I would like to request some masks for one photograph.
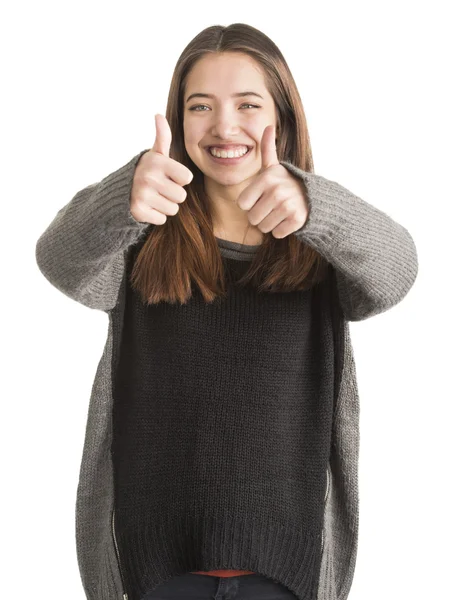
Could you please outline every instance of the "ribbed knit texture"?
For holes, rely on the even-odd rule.
[[[192,299],[184,306],[165,303],[147,307],[127,283],[124,327],[114,389],[113,456],[115,471],[115,514],[116,532],[129,598],[136,599],[180,572],[226,568],[251,570],[278,580],[304,600],[315,600],[319,576],[326,477],[331,439],[334,387],[333,337],[325,284],[308,290],[288,293],[259,293],[248,284],[243,290],[232,285],[248,266],[250,261],[224,258],[228,273],[228,298],[208,305],[194,286]],[[131,267],[137,244],[130,252],[128,273]]]
[[[113,462],[110,450],[112,438],[113,381],[124,320],[127,249],[144,236],[152,225],[136,221],[130,214],[130,196],[135,168],[146,149],[99,181],[80,190],[60,209],[37,241],[35,254],[38,267],[49,282],[70,298],[90,308],[105,311],[109,318],[107,339],[94,379],[90,399],[75,506],[77,559],[86,600],[126,600],[112,529],[114,498]],[[336,294],[341,317],[336,328],[334,350],[336,388],[331,450],[328,471],[330,478],[324,516],[323,545],[317,600],[347,600],[354,576],[358,542],[359,514],[359,398],[354,357],[348,321],[361,321],[390,309],[404,299],[418,275],[418,260],[416,247],[409,231],[385,213],[336,182],[314,173],[308,173],[286,161],[280,161],[302,183],[309,209],[308,221],[294,235],[320,253],[335,268]]]

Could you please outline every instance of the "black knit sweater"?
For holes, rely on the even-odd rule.
[[[244,246],[218,239],[223,260],[229,269],[227,299],[208,305],[193,285],[193,296],[187,305],[162,303],[149,307],[143,304],[126,279],[126,301],[121,348],[115,374],[112,453],[114,465],[115,505],[115,529],[124,583],[130,600],[139,600],[150,590],[177,574],[218,569],[243,569],[262,574],[285,585],[302,600],[314,600],[319,577],[326,473],[330,449],[334,390],[334,340],[324,282],[307,291],[259,293],[249,284],[241,289],[232,284],[248,266],[258,246]],[[139,244],[129,249],[128,265],[131,269]]]

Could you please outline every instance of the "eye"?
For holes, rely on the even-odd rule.
[[[195,109],[202,107],[208,108],[204,105],[196,105],[188,109],[191,111],[200,112],[205,112],[203,111],[199,111]],[[256,108],[261,108],[261,106],[251,104],[247,103],[244,103],[244,104],[240,106],[248,106]]]

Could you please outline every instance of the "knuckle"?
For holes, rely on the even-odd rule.
[[[274,196],[277,203],[285,206],[287,199],[286,195],[278,188],[276,188],[275,194]]]
[[[193,175],[191,171],[189,169],[186,169],[185,173],[184,171],[184,177],[185,185],[189,184],[192,180],[193,179]]]
[[[167,216],[161,213],[158,213],[158,215],[159,215],[157,219],[159,221],[156,224],[160,225],[165,224],[167,220]]]
[[[175,203],[172,203],[170,207],[169,205],[170,212],[171,210],[170,214],[173,215],[177,214],[179,211],[179,204]]]
[[[281,207],[285,214],[288,214],[292,212],[293,210],[293,203],[290,198],[286,198],[281,201]]]

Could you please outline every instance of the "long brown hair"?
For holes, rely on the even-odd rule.
[[[266,85],[273,98],[276,107],[278,132],[277,143],[279,161],[286,160],[308,172],[314,172],[309,134],[302,103],[294,80],[287,64],[278,47],[264,34],[252,26],[240,22],[225,26],[214,25],[203,30],[187,45],[178,59],[172,78],[165,115],[172,133],[170,157],[188,167],[194,174],[193,180],[185,188],[187,196],[176,215],[168,217],[164,225],[146,228],[149,232],[135,260],[129,281],[145,303],[154,304],[161,301],[186,303],[191,296],[193,280],[207,303],[226,295],[225,274],[221,253],[214,233],[210,201],[205,192],[203,174],[188,155],[184,143],[183,118],[186,78],[196,62],[207,54],[229,52],[245,53],[261,65]],[[250,283],[260,291],[291,291],[308,289],[327,277],[328,262],[312,248],[292,235],[277,239],[269,232],[263,235],[263,241],[245,274],[237,283],[242,285]]]

